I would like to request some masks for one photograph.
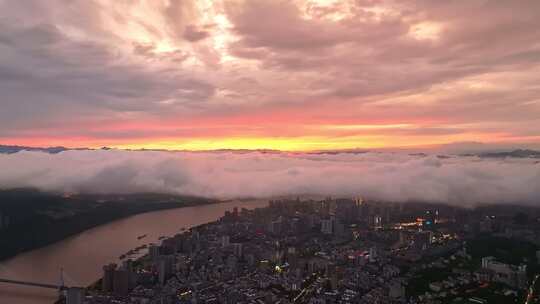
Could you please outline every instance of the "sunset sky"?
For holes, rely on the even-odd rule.
[[[39,146],[152,148],[202,150],[223,148],[301,150],[410,147],[469,142],[531,146],[540,144],[540,1],[494,1],[478,0],[456,1],[310,0],[287,1],[271,0],[232,1],[120,0],[62,0],[22,1],[0,0],[0,144]]]

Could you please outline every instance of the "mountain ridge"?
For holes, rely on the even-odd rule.
[[[382,152],[377,150],[355,149],[346,149],[306,151],[302,152],[298,151],[286,151],[271,149],[220,149],[199,151],[193,150],[179,150],[157,149],[149,149],[145,148],[137,149],[122,149],[106,147],[98,148],[89,148],[85,147],[79,148],[70,148],[62,146],[44,147],[36,147],[13,145],[4,145],[0,144],[0,154],[14,154],[22,151],[41,152],[51,154],[56,154],[67,151],[88,151],[109,150],[132,151],[136,152],[141,151],[172,152],[185,152],[202,153],[207,152],[222,153],[226,152],[241,153],[251,153],[255,152],[267,154],[296,153],[319,155],[354,154],[361,154],[369,152]],[[455,154],[462,156],[476,156],[484,158],[540,158],[540,151],[529,149],[509,149],[505,151],[468,153],[460,154]],[[423,153],[408,153],[411,155],[427,156],[429,154]],[[439,156],[442,154],[433,152]]]

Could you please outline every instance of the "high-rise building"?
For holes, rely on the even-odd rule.
[[[354,216],[356,221],[358,221],[362,219],[365,202],[361,197],[358,197],[354,199],[355,205],[355,212]]]
[[[401,300],[405,298],[405,289],[403,285],[401,280],[397,279],[393,279],[390,283],[388,287],[389,288],[388,293],[389,297],[395,300]]]
[[[241,243],[233,243],[233,251],[236,257],[241,258],[243,253],[243,247]]]
[[[371,247],[369,250],[369,261],[371,262],[375,262],[377,260],[378,256],[377,248],[375,247]]]
[[[149,257],[153,260],[157,259],[159,257],[160,253],[160,247],[158,245],[154,244],[150,244],[148,249],[149,255]]]
[[[114,273],[116,269],[117,265],[113,263],[111,264],[105,265],[103,268],[102,287],[102,291],[107,292],[111,292],[113,291],[113,287]]]
[[[481,261],[482,268],[490,273],[491,280],[504,283],[514,288],[525,288],[527,285],[527,267],[525,264],[515,265],[508,264],[497,261],[494,257],[490,256],[491,257],[483,257]]]
[[[287,262],[292,266],[290,267],[294,268],[297,266],[298,262],[298,255],[295,247],[288,247],[287,250]]]
[[[413,241],[414,247],[420,250],[424,250],[428,248],[432,243],[433,233],[430,231],[421,231],[414,234]]]
[[[115,294],[122,295],[127,295],[129,291],[129,274],[128,270],[124,269],[118,269],[114,271],[113,282],[113,291]]]
[[[227,235],[223,235],[221,239],[221,243],[222,247],[226,247],[230,245],[230,237]]]
[[[128,259],[124,261],[123,262],[121,267],[126,270],[128,271],[129,283],[129,288],[130,290],[135,287],[136,283],[136,277],[133,270],[133,260],[129,259]]]
[[[321,205],[320,212],[322,215],[327,216],[333,213],[333,202],[331,198],[326,198],[322,203]]]
[[[158,271],[158,275],[160,284],[164,285],[169,276],[174,272],[174,262],[175,260],[173,255],[169,255],[165,256],[161,256],[157,264]]]
[[[122,268],[127,270],[131,272],[132,270],[133,272],[133,260],[131,259],[127,259],[122,262],[122,266],[121,266]]]
[[[79,287],[71,287],[67,289],[66,300],[66,304],[83,304],[84,298],[84,289]]]
[[[357,221],[358,215],[358,207],[355,201],[351,199],[337,199],[335,202],[336,207],[335,212],[336,218],[344,222],[349,224]]]
[[[334,225],[333,230],[333,234],[336,236],[341,237],[345,235],[345,228],[344,224],[342,224],[339,220],[335,220],[333,223]]]
[[[372,218],[372,226],[374,229],[378,229],[382,228],[382,217],[379,215],[374,215]]]
[[[399,240],[398,242],[399,246],[403,246],[406,245],[407,241],[405,233],[404,234],[403,230],[400,230],[399,233]]]
[[[333,233],[333,229],[334,223],[333,225],[334,220],[331,218],[329,219],[325,219],[321,221],[321,232],[324,234],[331,234]]]
[[[281,217],[276,220],[271,222],[269,226],[269,232],[276,235],[281,233],[282,228],[282,224]]]

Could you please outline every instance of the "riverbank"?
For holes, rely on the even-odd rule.
[[[203,228],[208,225],[214,224],[220,220],[220,218],[216,219],[216,220],[203,223],[189,227],[184,230],[178,231],[178,233],[184,233],[188,232],[193,229],[195,230]],[[85,287],[87,291],[93,291],[100,292],[102,287],[102,278],[98,278],[98,279]],[[133,266],[141,265],[147,260],[149,259],[149,253],[138,256],[137,258],[131,259]],[[167,235],[163,237],[165,238],[160,237],[157,244],[159,244],[165,239],[171,238],[175,235]],[[130,257],[125,259],[121,259],[119,261],[130,260]],[[142,250],[148,250],[147,247]],[[115,261],[111,261],[112,264]],[[232,202],[231,200],[227,202]]]
[[[0,212],[2,219],[0,223],[0,262],[22,253],[49,245],[80,233],[92,228],[135,215],[155,211],[218,203],[220,201],[202,198],[154,194],[106,195],[75,195],[69,196],[46,193],[30,190],[11,190],[0,192]]]
[[[0,277],[13,279],[51,284],[59,283],[60,269],[64,269],[64,277],[66,286],[89,286],[103,275],[102,266],[111,263],[119,263],[118,257],[133,248],[150,243],[158,243],[160,236],[174,235],[186,229],[217,220],[227,211],[231,211],[235,207],[252,209],[268,206],[268,200],[243,200],[201,205],[143,213],[118,220],[86,230],[81,233],[44,247],[17,255],[13,258],[0,262]],[[35,304],[51,304],[58,298],[55,290],[22,286],[0,284],[0,303]],[[141,239],[137,237],[147,233],[147,237]]]

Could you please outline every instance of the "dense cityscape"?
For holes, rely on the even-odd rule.
[[[442,205],[415,203],[388,203],[351,199],[329,199],[322,200],[271,200],[268,207],[251,210],[234,208],[217,221],[180,231],[174,236],[162,239],[161,244],[148,244],[130,251],[118,265],[113,263],[103,266],[103,277],[89,288],[69,288],[60,302],[70,304],[141,303],[306,303],[315,304],[338,303],[537,303],[536,274],[540,226],[537,220],[537,210],[523,207],[489,206],[467,209]],[[140,252],[138,258],[130,258]]]

